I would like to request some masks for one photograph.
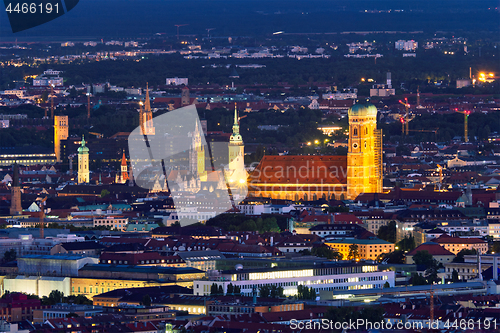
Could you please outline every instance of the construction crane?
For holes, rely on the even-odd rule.
[[[439,128],[436,128],[434,129],[425,130],[421,129],[410,129],[407,131],[412,132],[427,132],[434,133],[435,135],[435,139],[437,142],[437,135]]]
[[[97,135],[95,136],[99,139],[103,138],[103,134],[94,132],[89,132],[89,134]]]
[[[399,103],[405,106],[405,111],[404,122],[402,122],[404,129],[405,134],[408,135],[409,133],[408,123],[415,118],[415,115],[409,115],[409,111],[410,105],[407,98],[406,97],[404,102],[400,100],[399,99]]]
[[[44,207],[46,203],[47,197],[44,197],[46,198],[40,200],[39,203],[40,212],[39,214],[40,220],[39,218],[40,226],[40,238],[43,239],[44,239],[44,234],[45,220],[44,222],[45,216],[45,209]]]
[[[55,118],[54,117],[54,103],[53,99],[54,95],[53,97],[54,89],[53,91],[54,86],[53,84],[49,85],[51,86],[51,119]]]
[[[459,111],[458,109],[455,109],[456,112],[464,114],[464,142],[469,142],[468,133],[468,118],[471,112],[472,111],[467,110],[463,111]]]
[[[90,85],[87,90],[87,94],[86,92],[87,98],[87,119],[90,119],[90,94],[91,96],[90,89]]]
[[[177,27],[177,40],[179,40],[179,27],[186,26],[189,24],[176,24],[178,25],[173,25]]]

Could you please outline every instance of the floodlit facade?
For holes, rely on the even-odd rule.
[[[68,127],[69,129],[68,116],[54,116],[54,150],[56,157],[57,162],[61,162],[61,140],[67,140],[69,134]]]
[[[349,143],[347,159],[347,199],[355,199],[360,193],[380,193],[382,190],[382,131],[377,129],[377,110],[375,106],[371,104],[356,104],[348,111],[349,121]]]
[[[254,288],[257,292],[262,285],[277,285],[283,288],[285,296],[292,296],[298,293],[297,286],[302,285],[311,287],[317,292],[324,290],[351,290],[381,288],[387,281],[391,287],[395,284],[394,271],[378,271],[378,266],[374,264],[345,262],[325,262],[318,265],[310,265],[299,268],[293,267],[249,269],[222,271],[207,271],[207,279],[193,281],[193,295],[210,295],[212,283],[222,287],[226,294],[228,284],[240,287],[243,296],[252,296]]]
[[[78,182],[79,184],[84,183],[89,183],[90,179],[89,168],[89,148],[85,146],[85,141],[83,136],[82,138],[81,145],[78,149]]]

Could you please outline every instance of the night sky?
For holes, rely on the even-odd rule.
[[[148,37],[155,33],[165,33],[173,36],[176,32],[175,24],[189,24],[180,28],[181,34],[205,34],[207,28],[216,28],[211,32],[211,36],[249,36],[268,35],[275,31],[296,32],[325,32],[383,30],[413,31],[418,30],[434,31],[439,30],[449,31],[472,30],[500,30],[500,19],[499,12],[489,8],[498,6],[498,1],[465,0],[461,1],[438,0],[434,1],[380,1],[340,1],[312,0],[302,1],[278,0],[272,1],[238,0],[224,1],[220,0],[184,1],[152,0],[80,0],[79,4],[65,15],[45,24],[16,34],[12,33],[5,10],[0,13],[0,40],[7,41],[17,38],[21,40],[100,39],[140,36]],[[404,9],[402,13],[363,13],[364,9],[371,10]]]

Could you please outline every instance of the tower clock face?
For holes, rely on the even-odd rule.
[[[357,149],[358,147],[358,143],[353,143],[352,145],[353,149]]]

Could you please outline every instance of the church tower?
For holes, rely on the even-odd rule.
[[[85,183],[89,183],[90,179],[89,174],[89,148],[85,146],[85,141],[83,135],[82,137],[81,146],[77,149],[78,153],[78,184]]]
[[[245,171],[244,164],[244,144],[239,129],[239,121],[237,109],[235,103],[234,117],[234,121],[232,129],[234,131],[230,137],[229,147],[229,169],[233,174],[237,178],[239,173]],[[232,180],[241,182],[242,179],[234,179]],[[246,183],[246,178],[244,180]]]
[[[186,106],[190,104],[190,92],[188,87],[183,87],[181,91],[181,104],[182,106]]]
[[[10,215],[18,215],[22,213],[21,198],[21,192],[19,178],[19,168],[18,164],[14,164],[13,169],[13,176],[11,188],[11,196]]]
[[[371,104],[355,104],[348,110],[349,124],[349,143],[347,159],[347,199],[355,199],[360,193],[380,193],[382,189],[382,131],[377,129],[377,110],[375,106]]]
[[[146,135],[155,135],[155,129],[153,125],[153,119],[151,107],[150,102],[148,85],[147,83],[146,91],[146,95],[144,105],[144,111],[142,108],[142,101],[140,104],[140,120],[141,134]]]
[[[121,182],[124,183],[129,179],[127,164],[126,156],[124,150],[123,153],[121,163]]]
[[[192,147],[190,151],[190,169],[193,175],[197,176],[201,181],[207,181],[207,172],[205,168],[205,147],[202,141],[202,130],[198,124],[198,122],[196,122],[194,131],[192,133]]]
[[[56,156],[56,160],[57,162],[61,162],[61,142],[62,140],[66,140],[68,137],[68,116],[54,116],[54,151]]]

